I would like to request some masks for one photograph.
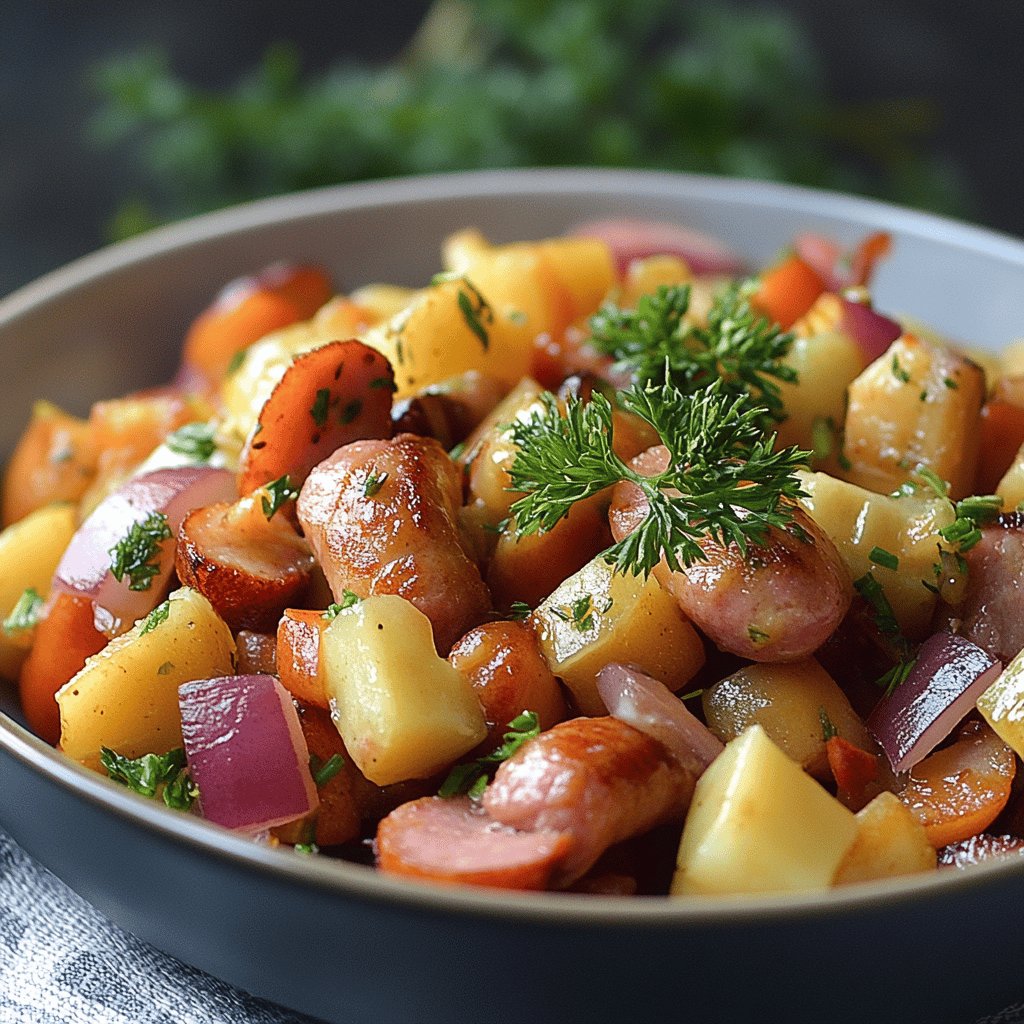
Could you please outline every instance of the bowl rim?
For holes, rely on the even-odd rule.
[[[1024,871],[1024,857],[980,864],[965,872],[951,869],[815,892],[690,898],[585,896],[569,893],[510,893],[504,890],[442,885],[389,876],[366,866],[274,849],[192,815],[174,813],[67,758],[0,712],[0,748],[51,783],[144,830],[259,875],[269,875],[338,896],[415,910],[548,924],[663,929],[685,926],[760,923],[882,910],[956,893],[962,897]],[[592,196],[630,191],[640,197],[668,198],[683,191],[689,200],[709,199],[810,215],[826,214],[868,227],[880,225],[1024,267],[1024,241],[993,230],[867,198],[779,183],[669,172],[567,168],[534,168],[503,171],[476,171],[390,179],[335,186],[258,200],[172,224],[88,254],[27,284],[0,301],[0,323],[12,323],[34,309],[138,263],[264,227],[335,213],[467,198],[549,196],[583,191]]]

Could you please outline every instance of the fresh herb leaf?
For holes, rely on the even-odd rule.
[[[748,636],[752,643],[758,644],[763,643],[771,638],[768,633],[753,625],[748,625],[747,630]]]
[[[246,358],[248,348],[242,348],[234,353],[229,361],[226,370],[226,376],[231,377],[240,369]]]
[[[684,701],[701,696],[705,692],[706,688],[702,687],[688,692],[677,696],[680,701]]]
[[[264,485],[262,489],[265,493],[261,497],[261,505],[263,513],[268,521],[287,503],[298,498],[299,491],[291,484],[290,475],[286,474]]]
[[[343,589],[342,602],[330,604],[327,609],[323,612],[321,617],[325,620],[332,621],[337,615],[358,603],[361,599],[355,593],[348,589]]]
[[[376,389],[384,389],[393,392],[397,391],[397,386],[391,378],[382,376],[372,379],[369,383],[369,387]]]
[[[165,600],[151,611],[145,620],[140,631],[140,636],[145,635],[157,628],[159,625],[166,621],[169,615],[170,605],[170,600]]]
[[[827,743],[831,739],[838,735],[838,731],[823,706],[819,708],[819,718],[822,728],[823,741]]]
[[[116,580],[121,582],[126,576],[129,580],[129,589],[133,591],[146,591],[151,587],[153,579],[160,573],[159,557],[162,542],[172,537],[167,516],[163,513],[154,511],[143,520],[133,524],[124,538],[108,550],[113,559],[110,569]]]
[[[458,461],[464,453],[466,449],[466,443],[463,441],[455,445],[448,453],[450,458],[454,461]]]
[[[4,621],[2,627],[4,632],[9,634],[32,629],[38,624],[45,601],[39,593],[33,588],[29,586],[21,595],[9,614]]]
[[[194,422],[183,426],[168,436],[165,443],[170,450],[191,460],[202,463],[208,462],[216,449],[214,438],[215,431],[212,424],[204,422]]]
[[[477,337],[486,353],[489,347],[489,335],[486,327],[494,323],[494,313],[492,308],[480,292],[467,278],[462,278],[465,289],[460,288],[457,297],[458,306],[467,325]]]
[[[320,851],[316,843],[297,843],[293,848],[296,853],[309,856],[318,855]]]
[[[890,696],[908,677],[916,662],[915,658],[903,657],[890,669],[875,681],[877,686],[883,690],[885,696]]]
[[[707,327],[689,326],[684,320],[689,304],[690,286],[660,286],[655,294],[641,296],[634,310],[624,310],[607,303],[590,321],[592,345],[615,359],[618,368],[629,370],[638,384],[671,382],[683,394],[697,394],[718,379],[730,395],[749,394],[761,408],[762,425],[766,428],[785,417],[778,381],[796,382],[796,372],[783,361],[794,339],[751,307],[752,281],[728,287],[716,297],[707,318]]]
[[[945,377],[943,381],[944,385],[947,389],[956,390],[959,386],[956,380],[949,377]]]
[[[313,764],[315,755],[310,756],[310,768],[314,783],[319,788],[327,784],[341,769],[344,765],[344,759],[340,754],[336,753],[330,756],[326,762]]]
[[[167,805],[179,809],[188,809],[198,793],[189,776],[184,749],[175,748],[162,755],[148,753],[137,758],[129,758],[106,747],[100,747],[100,760],[109,777],[145,797],[154,798],[163,787],[162,797]]]
[[[524,621],[532,612],[531,607],[524,602],[519,601],[515,601],[511,603],[509,610],[509,618],[513,621]]]
[[[894,354],[892,358],[891,367],[893,377],[903,384],[910,382],[910,375],[908,371],[899,364],[898,356]]]
[[[362,411],[363,405],[362,401],[358,399],[354,399],[346,404],[343,408],[340,414],[340,421],[342,425],[347,425],[354,421]]]
[[[327,388],[321,388],[316,391],[314,402],[309,411],[311,416],[318,427],[322,427],[326,423],[330,404],[330,390]]]
[[[539,717],[534,711],[525,710],[510,721],[507,731],[503,735],[503,742],[490,753],[472,762],[454,766],[439,790],[440,797],[451,797],[467,792],[473,799],[479,798],[487,784],[490,768],[505,761],[516,753],[522,745],[540,734]]]
[[[364,486],[364,497],[374,497],[381,489],[390,475],[386,472],[378,474],[375,470],[371,470],[366,478]]]
[[[902,634],[894,612],[881,584],[872,574],[868,573],[853,581],[853,585],[868,605],[880,633],[889,638],[902,638]]]
[[[612,403],[596,392],[586,405],[570,395],[563,415],[551,394],[542,395],[543,409],[511,428],[518,452],[510,468],[512,487],[525,494],[511,506],[519,536],[552,529],[575,503],[625,479],[642,489],[650,507],[646,518],[633,533],[609,548],[604,557],[620,571],[648,575],[663,557],[674,571],[707,558],[700,544],[710,539],[724,546],[735,543],[744,554],[750,545],[765,544],[770,528],[785,528],[794,521],[790,503],[804,494],[793,472],[806,462],[806,453],[794,448],[774,451],[774,438],[764,436],[759,425],[764,412],[745,395],[729,395],[719,380],[698,394],[686,395],[672,384],[635,386],[619,395],[620,405],[653,427],[668,450],[671,459],[665,471],[648,477],[640,475],[617,456],[612,447]]]
[[[899,560],[897,556],[883,548],[876,546],[869,552],[868,558],[871,562],[888,569],[895,571],[899,569]]]

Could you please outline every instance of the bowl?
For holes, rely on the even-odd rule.
[[[522,1015],[534,1023],[569,1020],[626,1021],[682,1016],[692,1020],[966,1021],[996,1011],[1024,994],[1017,966],[1024,958],[1024,859],[817,894],[686,901],[493,892],[417,884],[376,874],[367,868],[260,846],[196,818],[169,812],[66,760],[20,726],[10,693],[0,723],[0,822],[26,850],[121,926],[165,951],[248,991],[332,1022],[471,1021]],[[988,348],[1005,344],[1024,328],[1024,243],[960,223],[862,199],[770,184],[656,173],[548,170],[462,174],[344,186],[250,204],[163,229],[84,258],[0,301],[0,347],[6,358],[0,443],[9,451],[38,396],[83,412],[91,401],[164,380],[173,372],[185,326],[224,281],[280,259],[323,263],[344,291],[375,279],[420,285],[437,268],[441,238],[456,228],[475,224],[496,242],[551,235],[582,219],[617,214],[676,220],[720,236],[755,264],[767,261],[800,230],[823,231],[849,244],[871,229],[892,231],[895,252],[878,273],[875,295],[880,309],[917,316],[949,335]]]

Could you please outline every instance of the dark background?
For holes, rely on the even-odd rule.
[[[104,243],[105,226],[131,182],[132,171],[123,152],[98,150],[88,139],[83,126],[98,102],[88,82],[88,68],[119,53],[153,45],[167,49],[176,72],[200,85],[226,86],[257,62],[269,43],[283,39],[297,43],[309,71],[323,70],[345,54],[383,60],[393,55],[413,32],[428,4],[399,0],[370,3],[221,2],[197,0],[99,3],[49,0],[5,0],[0,5],[0,294]],[[1024,4],[1019,0],[973,0],[967,4],[935,0],[892,0],[886,4],[780,0],[804,25],[821,54],[832,96],[839,101],[883,101],[897,96],[931,100],[938,120],[928,144],[937,155],[958,165],[968,189],[961,204],[970,219],[1024,237]]]

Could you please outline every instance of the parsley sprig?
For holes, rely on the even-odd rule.
[[[762,407],[763,427],[786,418],[778,382],[795,382],[797,372],[783,362],[795,339],[755,310],[749,301],[754,287],[750,281],[731,285],[718,294],[708,314],[707,327],[690,326],[685,319],[690,299],[689,285],[660,286],[655,294],[641,296],[635,309],[625,310],[609,303],[590,319],[591,342],[598,350],[615,358],[618,368],[628,370],[638,383],[671,381],[683,394],[697,394],[716,380],[722,380],[724,390],[733,395],[748,394]]]
[[[127,576],[129,580],[129,589],[133,591],[145,591],[150,589],[153,580],[160,572],[159,556],[163,541],[171,539],[172,535],[167,517],[164,513],[153,511],[144,520],[132,524],[126,536],[108,551],[113,560],[110,569],[116,580],[120,582]]]
[[[155,798],[159,793],[167,806],[183,810],[189,810],[199,791],[192,781],[187,768],[185,752],[182,748],[175,748],[162,755],[148,753],[137,758],[129,758],[107,747],[101,747],[100,760],[109,777],[144,797]]]
[[[598,392],[585,405],[570,395],[563,415],[552,395],[542,396],[544,409],[512,427],[518,453],[510,469],[513,489],[526,493],[511,507],[520,536],[551,529],[577,502],[621,481],[630,481],[642,490],[650,506],[647,517],[634,532],[608,549],[604,557],[620,571],[648,575],[663,557],[674,571],[707,559],[701,545],[709,538],[724,546],[735,543],[744,555],[750,545],[764,544],[770,527],[787,528],[794,517],[789,503],[804,494],[793,471],[806,463],[807,453],[793,447],[774,451],[774,437],[763,434],[760,424],[765,411],[744,395],[730,395],[718,381],[700,392],[689,396],[671,383],[634,387],[619,394],[619,404],[657,430],[671,458],[665,471],[645,478],[621,460],[613,451],[612,404]]]
[[[214,428],[211,423],[201,422],[192,422],[184,425],[174,432],[168,435],[165,443],[170,450],[195,462],[205,463],[209,461],[216,449]]]
[[[479,799],[488,783],[491,769],[511,757],[524,743],[540,734],[539,717],[534,711],[525,710],[509,722],[509,728],[503,735],[503,742],[490,753],[474,761],[454,766],[439,790],[439,796],[446,797],[467,794],[474,799]]]

